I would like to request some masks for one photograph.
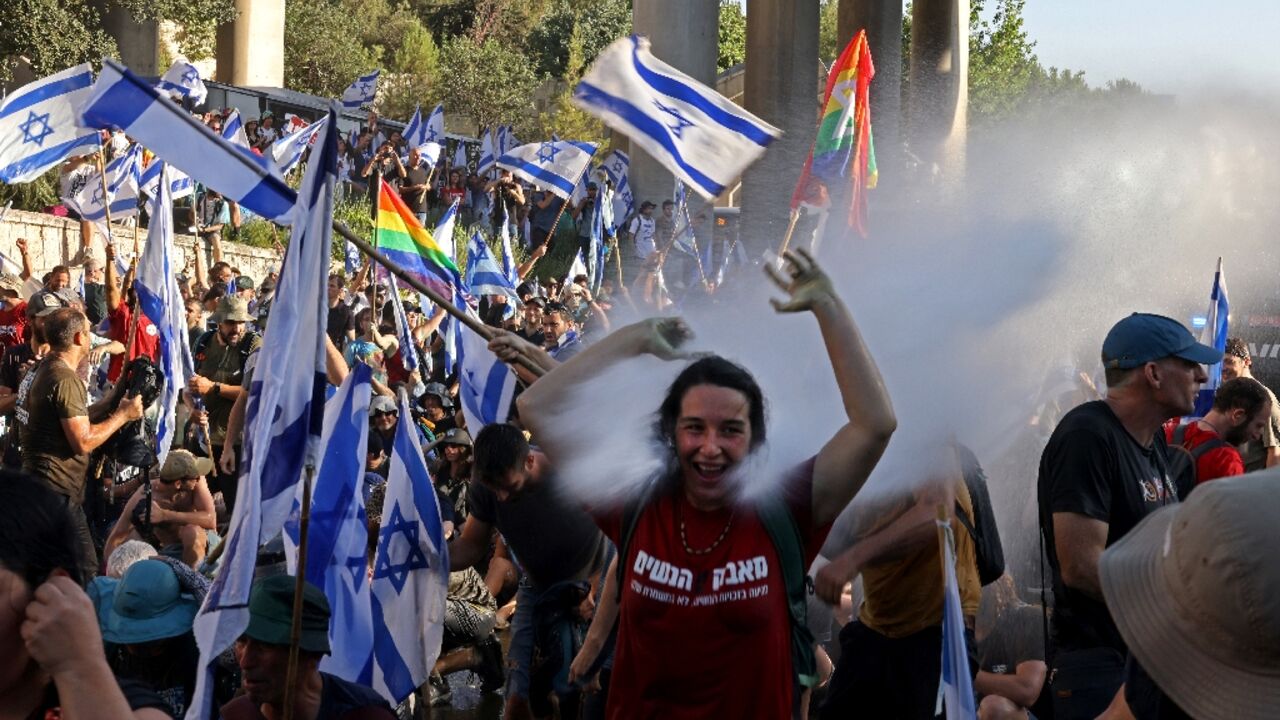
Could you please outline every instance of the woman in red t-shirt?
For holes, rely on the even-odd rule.
[[[749,372],[733,363],[714,356],[699,359],[678,375],[658,410],[657,433],[670,452],[669,470],[644,499],[626,544],[624,510],[597,514],[598,523],[616,544],[625,544],[616,651],[608,698],[610,718],[790,717],[794,707],[790,617],[779,555],[758,512],[765,505],[741,499],[739,467],[766,440],[763,393]],[[803,538],[805,568],[812,561],[833,520],[862,486],[883,452],[897,423],[882,378],[845,305],[811,257],[804,250],[788,255],[790,279],[768,268],[771,277],[791,298],[772,302],[778,312],[811,311],[819,322],[848,420],[814,458],[802,464],[781,483],[780,496]],[[611,426],[600,422],[600,439],[557,429],[555,419],[571,386],[629,357],[648,353],[667,360],[685,357],[678,349],[692,334],[679,318],[651,319],[619,330],[538,380],[519,399],[519,415],[553,463],[561,465],[582,446],[600,442]],[[505,359],[511,357],[520,344],[503,338],[491,346]]]

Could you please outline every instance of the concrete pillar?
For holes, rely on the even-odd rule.
[[[658,58],[710,87],[715,86],[718,45],[719,0],[636,0],[633,4],[633,33],[650,38],[652,52]],[[632,185],[637,209],[643,200],[651,200],[660,207],[663,200],[672,198],[675,178],[664,167],[633,143],[629,143],[631,160],[629,180]],[[691,193],[691,205],[697,196]]]
[[[218,28],[216,38],[216,81],[224,83],[247,86],[284,87],[284,50],[285,0],[235,0],[235,6],[239,14],[235,20]]]
[[[159,67],[159,23],[153,20],[139,21],[127,10],[108,0],[94,0],[93,6],[100,13],[102,29],[116,41],[120,55],[121,62],[135,73],[144,77],[158,76],[168,69]]]
[[[909,149],[923,162],[922,171],[934,174],[941,179],[956,178],[963,174],[967,119],[967,81],[969,0],[916,0],[913,4],[910,52],[907,123]]]
[[[837,54],[861,30],[866,29],[875,72],[870,91],[871,112],[877,162],[880,172],[880,181],[877,192],[883,193],[901,182],[901,124],[903,116],[901,102],[902,33],[903,7],[901,0],[841,0],[838,8],[837,27]]]
[[[814,141],[819,108],[818,3],[789,0],[750,0],[747,15],[747,44],[744,101],[745,109],[785,132],[744,175],[742,190],[740,236],[751,256],[757,256],[766,248],[778,249],[787,229],[791,194]]]

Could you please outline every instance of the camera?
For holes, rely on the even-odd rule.
[[[151,440],[146,417],[124,424],[105,444],[105,452],[120,464],[144,468],[154,465],[157,459]],[[116,407],[126,395],[140,397],[144,408],[149,408],[159,396],[164,380],[163,372],[146,356],[139,356],[126,365],[117,384],[111,394],[110,407]]]

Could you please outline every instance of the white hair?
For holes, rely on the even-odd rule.
[[[158,554],[155,548],[148,543],[140,540],[128,540],[115,549],[111,554],[107,562],[106,569],[107,576],[120,579],[130,566],[139,561],[153,557]]]

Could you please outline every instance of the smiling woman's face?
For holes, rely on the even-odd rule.
[[[690,502],[698,509],[711,510],[725,506],[730,500],[733,488],[728,481],[729,472],[749,453],[751,446],[750,402],[745,394],[737,390],[716,385],[700,384],[692,387],[684,394],[675,427],[675,447],[680,468],[682,486]]]

